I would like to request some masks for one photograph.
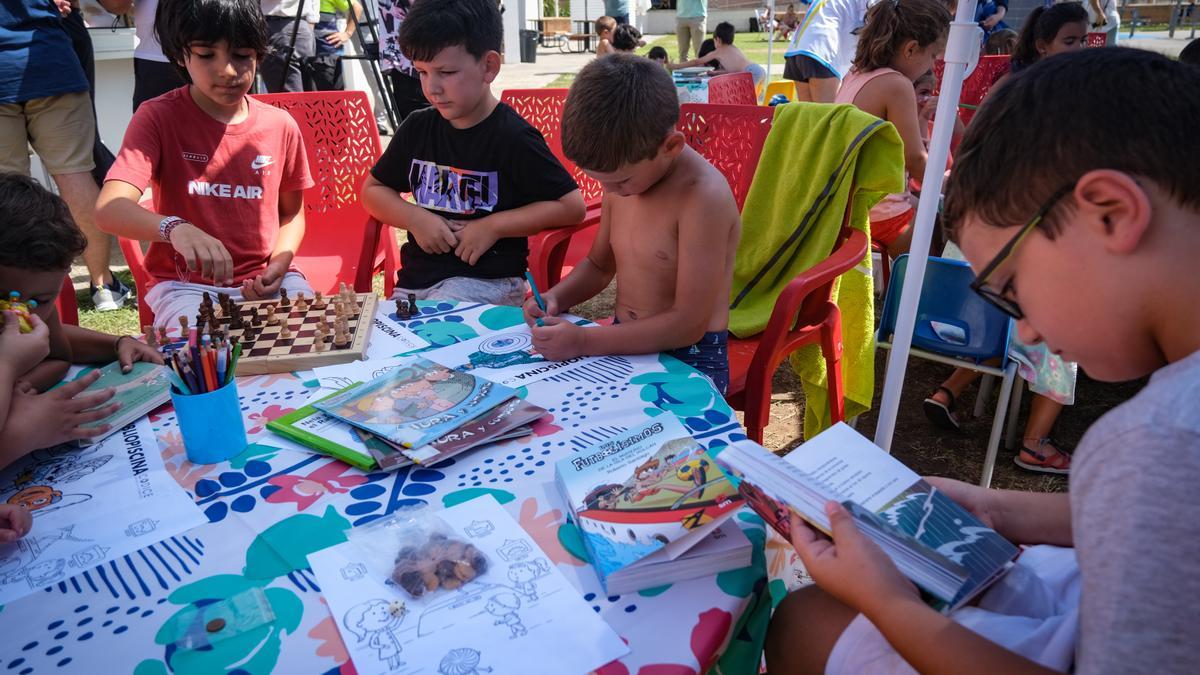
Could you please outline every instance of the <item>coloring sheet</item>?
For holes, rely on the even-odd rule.
[[[369,360],[358,360],[347,363],[320,367],[316,368],[312,371],[322,390],[327,390],[331,393],[345,388],[357,382],[367,382],[382,376],[403,365],[408,365],[414,362],[417,357],[395,357],[393,358],[373,358]]]
[[[78,573],[204,523],[208,521],[189,496],[165,469],[149,420],[144,417],[94,445],[80,448],[70,444],[33,452],[0,473],[0,501],[23,505],[33,513],[33,526],[29,534],[15,543],[0,545],[0,604],[9,602]]]
[[[520,324],[504,330],[427,352],[422,355],[432,361],[514,388],[531,384],[540,380],[569,375],[573,378],[599,383],[612,380],[614,376],[633,371],[632,364],[647,358],[651,364],[658,355],[589,357],[577,357],[561,361],[548,361],[533,347],[531,331],[527,325]],[[563,315],[566,319],[576,321],[578,317]]]
[[[359,675],[379,673],[461,675],[510,673],[564,675],[588,673],[628,653],[628,647],[589,605],[519,525],[491,496],[485,496],[436,513],[460,538],[476,546],[489,558],[487,571],[457,590],[436,592],[417,599],[371,575],[358,548],[350,541],[307,556]]]
[[[392,319],[388,309],[392,302],[384,300],[380,302],[375,316],[373,320],[373,327],[366,352],[366,359],[379,359],[407,353],[428,347],[430,343],[396,321]]]

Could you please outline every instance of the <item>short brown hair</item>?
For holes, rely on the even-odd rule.
[[[993,89],[972,121],[957,152],[945,194],[943,220],[948,238],[954,241],[967,215],[996,228],[1018,227],[1028,220],[1053,194],[1092,170],[1111,169],[1152,182],[1180,206],[1200,214],[1200,135],[1194,133],[1195,120],[1200,119],[1200,69],[1148,51],[1115,47],[1081,50],[1044,59]],[[1058,208],[1050,212],[1039,227],[1051,239],[1060,230],[1074,201],[1069,194]]]
[[[598,35],[605,30],[614,30],[617,26],[617,22],[613,17],[605,15],[598,18],[595,22],[595,26],[596,34]]]
[[[882,0],[868,10],[864,26],[860,34],[853,65],[858,71],[870,71],[890,66],[899,47],[908,40],[914,40],[923,48],[936,42],[947,34],[952,15],[942,0]]]
[[[608,172],[655,156],[664,140],[674,128],[679,116],[679,101],[671,77],[661,65],[642,57],[619,52],[593,61],[583,68],[572,85],[563,110],[562,143],[564,155],[583,169]]]
[[[65,202],[26,175],[0,173],[0,267],[42,271],[67,271],[76,257],[86,248],[87,240],[77,226]]]

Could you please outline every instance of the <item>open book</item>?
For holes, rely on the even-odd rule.
[[[824,505],[829,500],[841,502],[855,518],[861,531],[882,548],[903,574],[922,590],[929,605],[944,611],[960,607],[1006,572],[1019,552],[1017,548],[947,496],[845,424],[841,422],[807,442],[783,458],[750,441],[739,441],[718,454],[715,461],[733,477],[747,503],[785,538],[789,538],[789,510],[823,532],[830,532]]]

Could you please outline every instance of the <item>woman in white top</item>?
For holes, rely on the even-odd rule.
[[[795,82],[797,101],[833,102],[841,79],[848,72],[855,53],[858,32],[863,25],[867,9],[878,0],[815,0],[798,28],[794,31],[785,56],[784,77]]]

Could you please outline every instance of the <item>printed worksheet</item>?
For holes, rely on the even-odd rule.
[[[322,390],[338,391],[358,382],[367,382],[385,375],[398,367],[411,364],[416,361],[418,357],[393,357],[365,360],[358,360],[347,363],[318,367],[312,371]]]
[[[33,452],[0,473],[0,501],[23,506],[33,513],[32,531],[15,543],[0,545],[0,604],[8,603],[44,587],[206,522],[205,515],[165,469],[150,423],[145,416],[97,444],[81,448],[70,444]]]
[[[373,318],[373,325],[366,352],[366,357],[371,360],[390,357],[411,352],[428,347],[430,343],[412,331],[391,318],[389,312],[394,311],[391,301],[380,301],[376,314]]]
[[[416,600],[372,572],[367,557],[351,541],[309,555],[308,559],[358,673],[438,674],[505,673],[560,675],[588,673],[630,652],[627,646],[593,610],[513,518],[489,495],[437,513],[458,538],[473,545],[487,557],[486,572],[456,590],[435,592]]]
[[[577,357],[560,361],[549,361],[535,350],[529,326],[521,324],[422,354],[425,358],[445,366],[469,373],[514,388],[557,377],[564,377],[596,383],[604,383],[622,379],[634,370],[633,365],[642,359],[656,359],[658,355],[589,357]],[[575,320],[579,318],[563,314],[566,319]]]

